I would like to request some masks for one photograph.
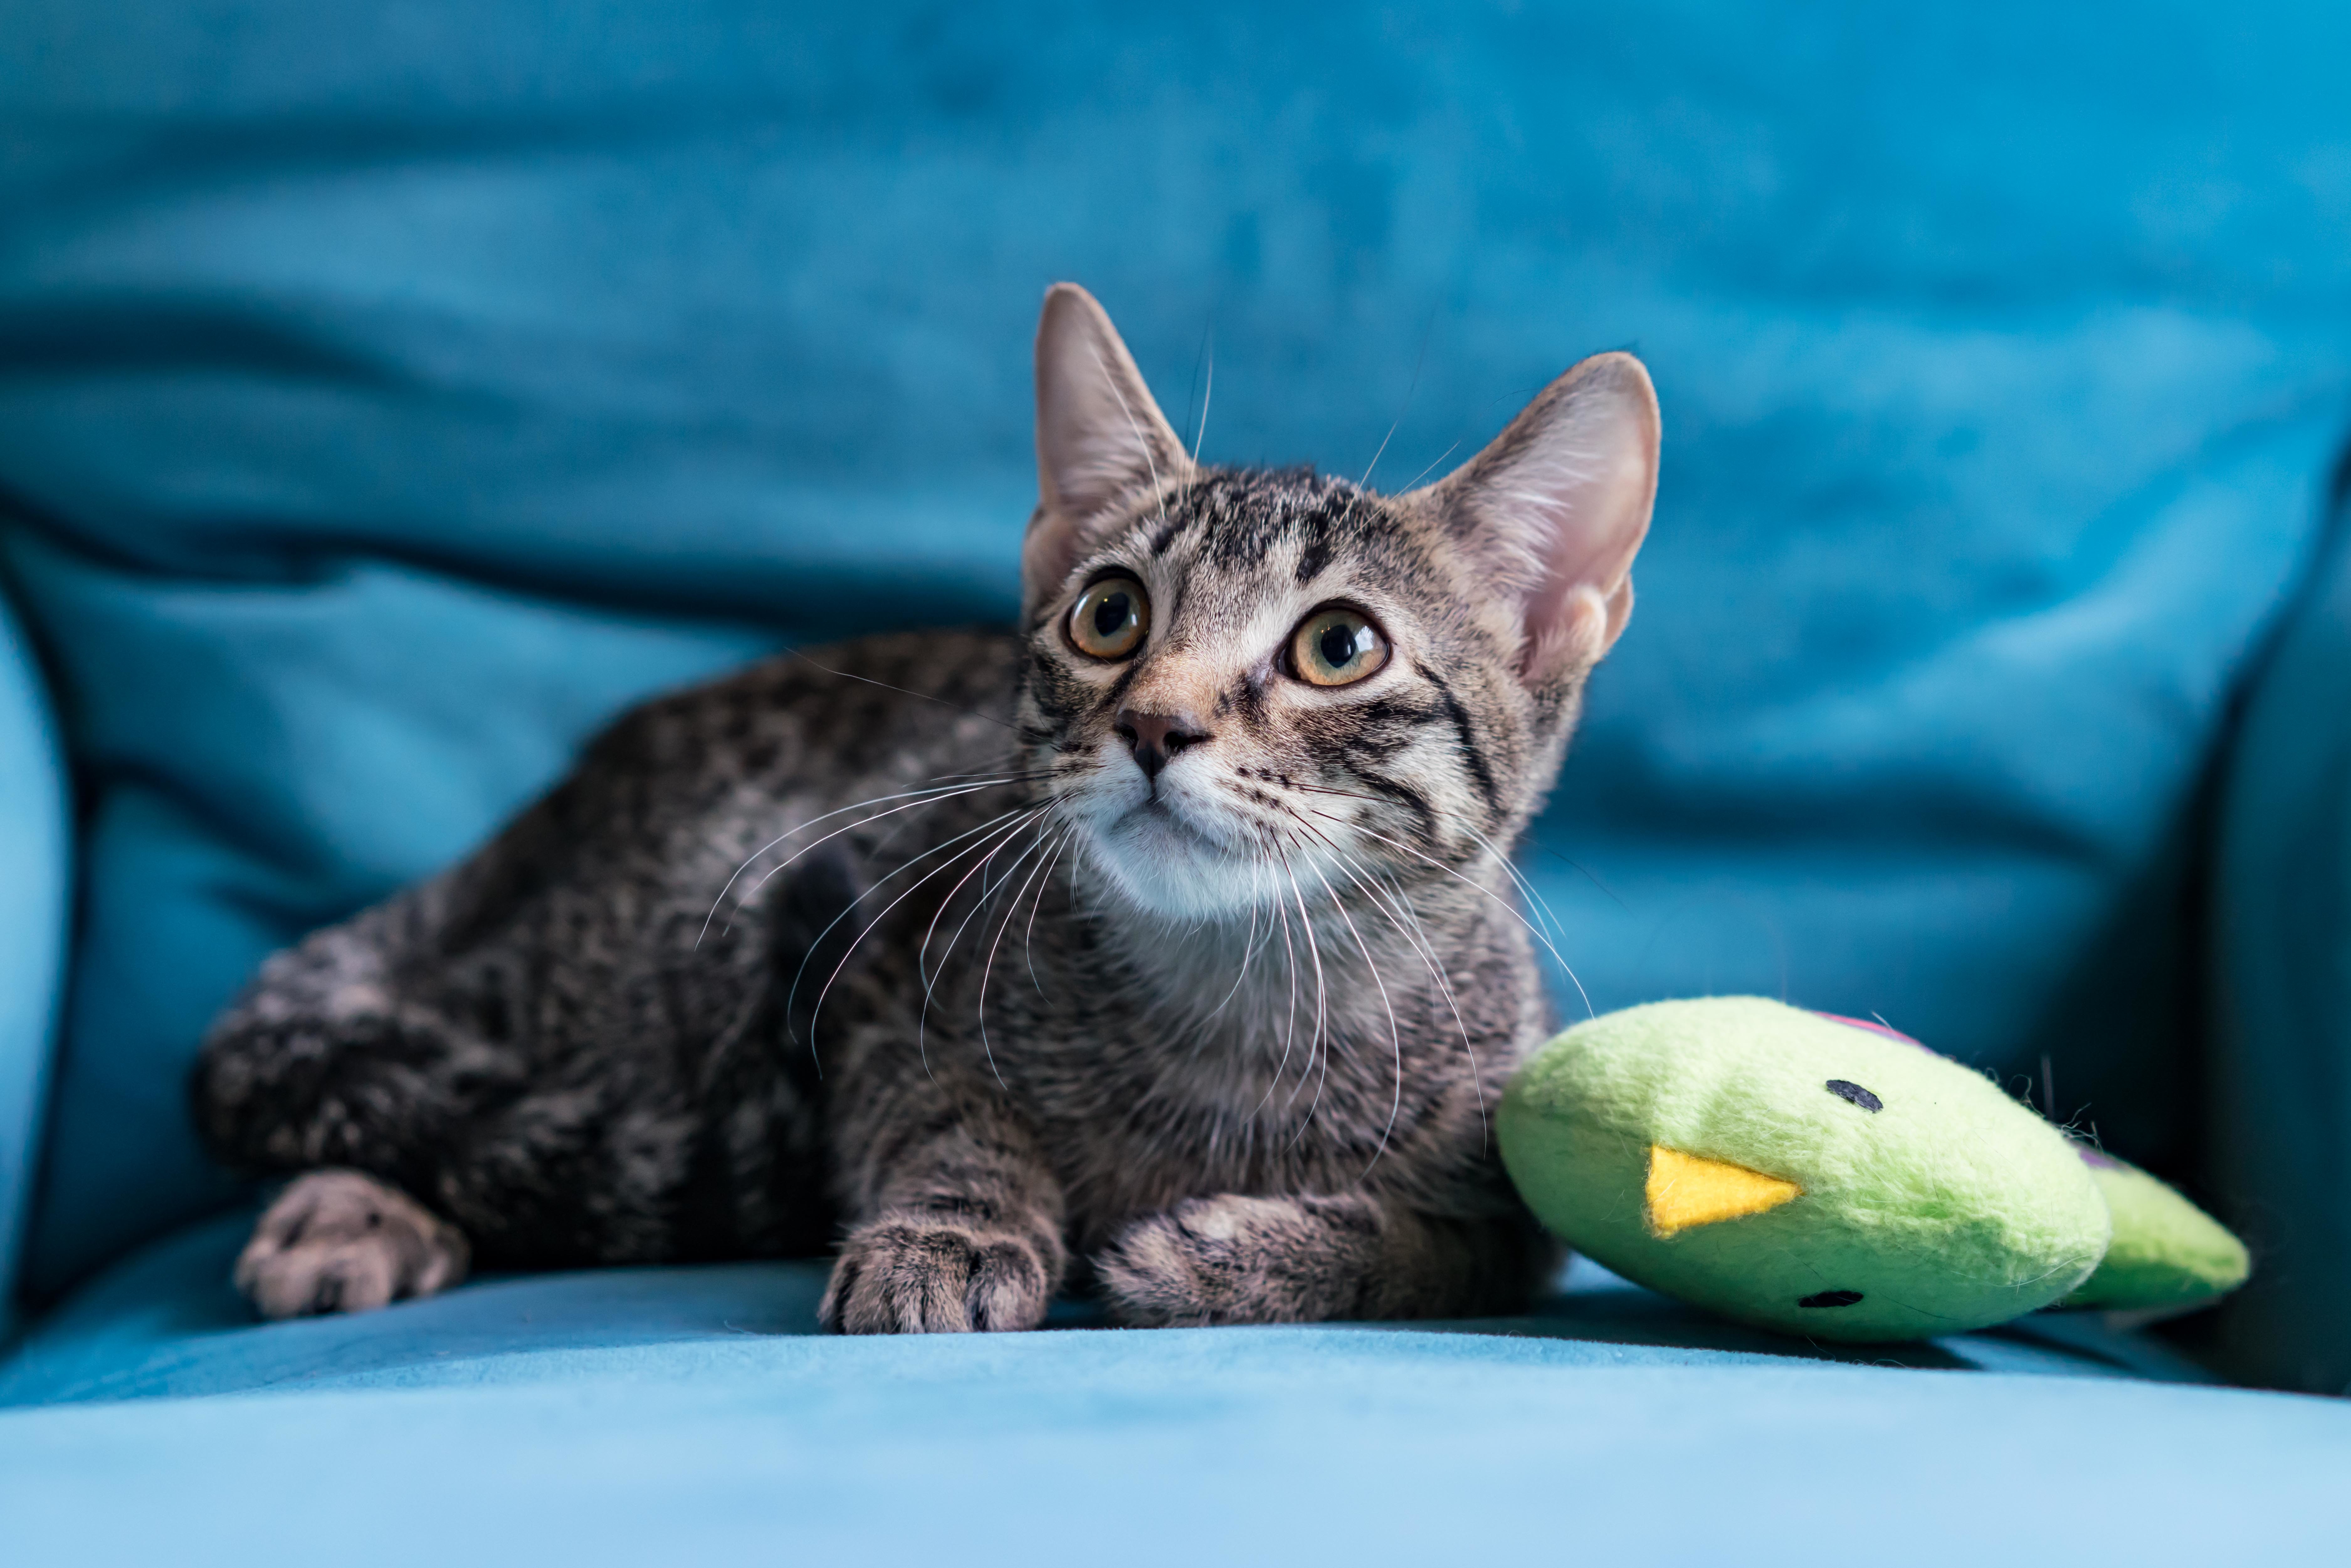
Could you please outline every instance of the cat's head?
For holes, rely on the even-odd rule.
[[[1392,497],[1311,473],[1197,466],[1166,423],[1107,316],[1084,290],[1064,283],[1048,292],[1036,350],[1040,500],[1023,545],[1024,628],[1029,645],[1020,717],[1029,759],[1092,863],[1134,904],[1177,918],[1216,917],[1393,873],[1411,882],[1508,847],[1553,779],[1586,676],[1622,631],[1632,608],[1631,564],[1647,528],[1656,486],[1660,424],[1648,375],[1621,352],[1587,359],[1549,386],[1483,451],[1438,484]]]

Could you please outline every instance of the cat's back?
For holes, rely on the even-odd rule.
[[[974,808],[1002,809],[1018,789],[1013,718],[1021,647],[1008,632],[950,630],[895,633],[777,654],[713,681],[655,698],[626,713],[590,744],[573,773],[428,897],[454,917],[459,947],[502,931],[509,937],[566,910],[611,932],[622,948],[705,949],[734,917],[751,915],[791,886],[791,865],[811,854],[867,853],[887,840],[893,858],[919,851],[965,824]]]
[[[1013,716],[1021,647],[1008,631],[960,629],[893,633],[776,654],[724,677],[646,702],[614,723],[589,747],[580,774],[685,811],[729,799],[745,801],[834,793],[835,789],[871,780],[949,783],[948,774],[988,772],[1013,755]]]

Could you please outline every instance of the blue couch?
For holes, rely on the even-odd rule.
[[[9,1563],[267,1559],[671,1561],[854,1552],[862,1560],[1435,1562],[1584,1550],[1672,1562],[2318,1560],[2341,1531],[2323,1500],[2350,1448],[2351,1362],[2351,554],[2341,542],[2351,410],[2351,18],[2333,5],[789,5],[724,0],[431,0],[354,9],[275,0],[0,0],[0,1538]],[[814,1262],[507,1278],[357,1318],[255,1326],[225,1282],[252,1198],[194,1147],[180,1083],[204,1021],[266,951],[455,856],[548,782],[618,706],[774,648],[884,626],[1007,617],[1030,485],[1026,342],[1042,287],[1068,276],[1104,298],[1171,413],[1215,461],[1311,460],[1397,486],[1474,447],[1556,369],[1597,348],[1637,349],[1667,409],[1667,464],[1636,614],[1524,862],[1577,969],[1565,1009],[1743,989],[1893,1021],[2186,1184],[2255,1242],[2256,1285],[2175,1342],[2074,1316],[1859,1355],[1729,1328],[1584,1269],[1526,1319],[1465,1324],[1110,1333],[1076,1301],[1034,1336],[883,1343],[813,1335]]]

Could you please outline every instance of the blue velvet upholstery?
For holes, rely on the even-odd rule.
[[[13,1563],[240,1563],[298,1552],[351,1563],[801,1562],[1021,1563],[1094,1555],[1123,1563],[1437,1563],[1531,1561],[1951,1563],[2320,1563],[2339,1544],[2339,1517],[2318,1504],[2351,1463],[2351,1405],[2200,1387],[2085,1327],[2089,1354],[2063,1358],[2022,1334],[1979,1335],[1842,1362],[1716,1324],[1604,1279],[1513,1324],[1206,1330],[850,1341],[806,1334],[820,1271],[795,1264],[599,1272],[491,1283],[366,1319],[245,1327],[219,1279],[237,1228],[216,1223],[126,1264],[37,1335],[0,1392],[69,1402],[0,1412],[0,1506]]]
[[[2293,1382],[2345,1378],[2345,1120],[2343,581],[2304,602],[2250,706],[2209,908],[2204,815],[2235,697],[2309,572],[2351,411],[2351,13],[2319,0],[2241,12],[2185,4],[1302,5],[788,5],[743,0],[0,0],[0,571],[53,685],[80,800],[78,927],[22,1283],[52,1314],[0,1372],[0,1519],[42,1558],[249,1558],[256,1528],[360,1562],[440,1541],[573,1562],[988,1541],[1007,1561],[1108,1547],[1127,1560],[1447,1560],[1580,1549],[1767,1561],[2283,1556],[2332,1528],[2307,1498],[2351,1453],[2342,1406],[2091,1376],[2147,1353],[2061,1324],[1939,1352],[1970,1372],[1815,1364],[1617,1297],[1491,1333],[1324,1330],[862,1346],[782,1333],[812,1276],[786,1267],[504,1282],[353,1322],[232,1330],[217,1279],[240,1196],[188,1137],[179,1081],[204,1020],[265,950],[458,854],[549,779],[614,707],[789,640],[1008,614],[1030,490],[1027,341],[1043,286],[1074,277],[1102,295],[1171,414],[1214,461],[1305,460],[1397,487],[1458,460],[1575,357],[1630,344],[1656,371],[1667,421],[1665,481],[1630,633],[1595,683],[1585,733],[1526,860],[1593,1006],[1747,988],[1892,1023],[2045,1095],[2135,1159],[2193,1174],[2202,1082],[2221,1085],[2220,1191],[2289,1288],[2240,1319],[2239,1364]],[[57,791],[31,668],[1,634],[0,676],[0,1272],[28,1149],[59,925]],[[2194,1061],[2206,922],[2222,936],[2221,1052]],[[399,1530],[350,1522],[424,1498]]]
[[[753,1341],[812,1334],[827,1268],[820,1260],[592,1270],[482,1280],[449,1295],[377,1314],[259,1325],[228,1282],[230,1265],[251,1224],[243,1210],[192,1227],[114,1265],[46,1318],[0,1372],[0,1408],[257,1392],[540,1383],[634,1365],[691,1369]],[[1579,1348],[1560,1353],[1599,1364],[1715,1363],[1765,1364],[1794,1358],[1865,1365],[2079,1377],[2137,1377],[2180,1384],[2210,1382],[2210,1375],[2145,1339],[2113,1332],[2095,1314],[2041,1313],[2001,1330],[1898,1346],[1815,1345],[1732,1324],[1627,1284],[1586,1261],[1576,1264],[1563,1290],[1526,1318],[1417,1329],[1567,1340]],[[1092,1302],[1057,1302],[1049,1327],[1068,1330],[1102,1327]],[[813,1369],[841,1354],[817,1343],[788,1352]]]
[[[2340,1515],[2327,1504],[2351,1458],[2351,1411],[2283,1396],[2120,1382],[1686,1361],[1607,1366],[1563,1341],[1301,1330],[840,1345],[811,1364],[809,1341],[759,1341],[692,1375],[614,1356],[601,1375],[522,1387],[444,1387],[0,1413],[0,1498],[17,1563],[132,1563],[236,1568],[265,1556],[328,1554],[342,1564],[817,1563],[1029,1564],[1077,1558],[1140,1565],[1444,1564],[1559,1561],[1759,1565],[1897,1562],[1908,1568],[2331,1562],[2340,1553]]]
[[[1090,1333],[1082,1308],[1037,1335],[856,1341],[810,1335],[820,1264],[757,1264],[498,1280],[363,1318],[252,1326],[223,1279],[246,1217],[204,1225],[119,1265],[40,1327],[0,1379],[0,1504],[14,1563],[240,1562],[330,1541],[339,1562],[413,1563],[420,1554],[581,1564],[759,1559],[1019,1563],[1094,1551],[1123,1563],[1442,1563],[1510,1560],[1547,1549],[1608,1560],[1805,1563],[1890,1556],[1910,1564],[2066,1562],[2314,1561],[2338,1521],[2310,1503],[2351,1461],[2351,1406],[2203,1387],[2179,1363],[2086,1321],[2043,1315],[2007,1331],[1905,1346],[1825,1351],[1710,1321],[1594,1272],[1528,1319],[1473,1324]]]

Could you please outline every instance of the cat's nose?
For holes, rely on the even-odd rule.
[[[1177,752],[1210,738],[1205,728],[1188,714],[1162,714],[1127,708],[1121,711],[1113,725],[1114,731],[1125,739],[1146,778],[1154,779]]]

